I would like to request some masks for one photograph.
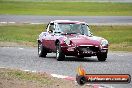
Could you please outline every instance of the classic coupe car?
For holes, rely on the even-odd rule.
[[[47,32],[43,32],[39,35],[38,42],[38,53],[39,57],[46,57],[47,53],[50,53],[55,52],[56,54],[56,58],[59,62],[60,61],[65,59],[65,56],[75,56],[79,58],[89,57],[93,56],[97,56],[98,60],[101,61],[105,61],[107,57],[108,47],[108,41],[105,39],[101,37],[93,36],[93,35],[90,31],[89,27],[87,23],[78,21],[62,20],[54,20],[56,21],[51,21],[47,26],[46,31],[47,29]]]

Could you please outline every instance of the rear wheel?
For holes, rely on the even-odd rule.
[[[39,57],[46,57],[47,54],[45,49],[42,44],[43,43],[38,43],[38,53]]]
[[[56,59],[59,61],[61,61],[65,59],[65,54],[62,52],[59,42],[56,46]]]
[[[105,61],[107,57],[107,53],[101,53],[97,55],[98,60],[101,61]]]

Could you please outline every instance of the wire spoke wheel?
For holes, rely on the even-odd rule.
[[[38,44],[38,54],[41,54],[42,50],[42,44]]]
[[[38,53],[39,57],[46,57],[47,53],[44,47],[43,47],[42,43],[38,43]]]
[[[65,55],[62,51],[60,45],[61,44],[57,44],[56,49],[56,59],[59,61],[61,61],[65,59]]]
[[[59,47],[57,45],[56,55],[57,59],[59,56],[60,51],[59,53]]]

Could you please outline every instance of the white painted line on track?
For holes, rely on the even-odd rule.
[[[29,70],[22,70],[26,72],[31,71]]]
[[[32,24],[45,24],[43,23],[29,23]]]
[[[35,70],[29,70],[25,69],[27,70],[19,69],[23,71],[36,73],[38,72]]]
[[[15,24],[17,22],[7,22],[10,24]]]
[[[58,78],[62,78],[63,79],[69,76],[58,75],[56,74],[51,74],[51,76]]]
[[[18,49],[23,50],[25,48],[20,48]]]
[[[0,22],[0,24],[7,24],[7,22]]]
[[[30,72],[37,73],[37,72],[38,71],[34,70]]]

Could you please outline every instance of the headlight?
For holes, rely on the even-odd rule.
[[[70,39],[69,40],[68,38],[63,41],[68,45],[70,45],[71,42]]]
[[[107,46],[108,45],[108,41],[106,40],[102,40],[101,42],[101,46]]]

